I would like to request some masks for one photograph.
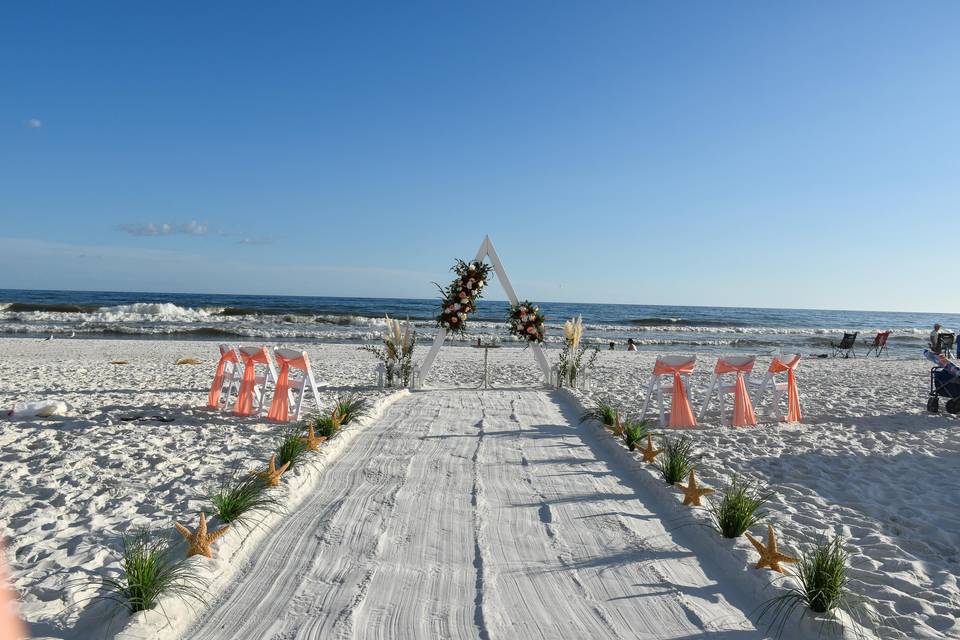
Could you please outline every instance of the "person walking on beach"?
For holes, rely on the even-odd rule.
[[[635,343],[633,339],[629,337],[627,347],[627,351],[637,351],[637,348]]]

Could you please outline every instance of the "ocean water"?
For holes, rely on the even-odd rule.
[[[180,294],[14,290],[0,290],[0,336],[111,337],[187,338],[235,341],[359,342],[377,340],[384,326],[384,315],[414,321],[420,342],[432,340],[434,329],[433,317],[439,307],[438,299],[408,299]],[[954,329],[960,328],[960,315],[919,313],[568,303],[541,303],[547,319],[547,346],[561,343],[563,320],[579,315],[584,319],[586,340],[606,347],[611,340],[621,350],[632,337],[641,349],[667,352],[688,350],[749,353],[766,353],[777,349],[811,354],[828,352],[830,341],[838,339],[844,330],[859,331],[861,338],[872,337],[877,330],[893,330],[889,346],[893,355],[916,356],[935,322]],[[481,299],[477,313],[468,320],[467,339],[500,337],[505,345],[512,344],[504,326],[508,303]]]

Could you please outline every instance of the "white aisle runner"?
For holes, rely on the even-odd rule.
[[[379,422],[367,427],[325,471],[320,486],[270,535],[226,591],[184,637],[203,638],[524,638],[710,638],[743,640],[762,637],[732,601],[739,597],[715,575],[707,576],[698,558],[683,545],[683,528],[672,533],[644,506],[643,496],[618,464],[603,459],[568,421],[552,396],[543,392],[449,390],[416,393],[393,404]]]

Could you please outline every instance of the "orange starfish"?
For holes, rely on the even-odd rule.
[[[258,471],[254,472],[257,476],[266,480],[269,486],[278,486],[280,481],[280,476],[288,469],[290,462],[285,463],[278,469],[275,465],[276,454],[273,454],[269,461],[268,469],[265,471]]]
[[[175,526],[178,531],[188,543],[186,556],[202,555],[208,558],[212,558],[211,544],[229,530],[229,524],[208,535],[205,514],[201,512],[199,524],[196,533],[192,532],[186,527],[178,522],[175,522]]]
[[[683,505],[691,506],[701,506],[700,497],[714,493],[714,489],[706,487],[699,487],[696,482],[694,469],[691,469],[689,474],[687,487],[677,482],[676,486],[681,489],[684,495]]]
[[[767,545],[765,546],[748,533],[745,534],[760,555],[760,559],[755,566],[756,570],[766,567],[776,572],[787,573],[780,565],[781,562],[786,563],[797,563],[797,558],[780,553],[778,550],[776,538],[772,525],[768,524],[768,536]]]
[[[607,427],[611,432],[615,436],[620,437],[624,434],[625,430],[620,419],[619,412],[614,412],[614,425],[607,425]]]
[[[653,463],[658,455],[664,450],[662,449],[655,449],[652,440],[652,435],[648,434],[647,441],[647,446],[639,448],[639,450],[642,454],[643,462],[648,463]]]
[[[308,434],[302,438],[303,441],[308,450],[313,451],[317,451],[322,443],[328,439],[324,436],[316,436],[314,424],[310,422]]]

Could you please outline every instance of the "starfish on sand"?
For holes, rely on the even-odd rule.
[[[757,569],[767,568],[782,573],[787,573],[780,565],[780,563],[797,563],[797,558],[780,553],[778,550],[776,538],[772,525],[768,524],[768,537],[766,546],[746,532],[746,536],[760,554],[760,558],[755,567]]]
[[[303,441],[308,450],[313,451],[317,451],[322,443],[328,439],[324,436],[316,436],[314,424],[310,422],[308,434],[302,438]]]
[[[190,531],[187,527],[177,522],[174,523],[177,530],[188,543],[186,556],[202,555],[208,558],[212,558],[211,544],[229,530],[229,525],[221,528],[212,533],[208,534],[205,514],[201,511],[199,524],[195,533]]]
[[[614,412],[614,425],[607,425],[607,427],[611,432],[615,436],[619,437],[623,435],[625,431],[620,418],[619,412]]]
[[[275,465],[276,454],[273,454],[269,461],[268,469],[265,471],[258,471],[254,472],[257,476],[266,480],[269,486],[278,486],[279,484],[281,475],[287,470],[290,464],[289,461],[285,463],[278,469]]]
[[[648,463],[653,463],[658,455],[664,450],[662,449],[655,449],[652,440],[652,435],[648,434],[647,439],[647,446],[638,449],[642,455],[643,462]]]
[[[339,430],[343,422],[345,417],[340,411],[339,406],[332,411],[331,416],[331,423],[333,427],[333,431],[335,432]]]
[[[690,506],[701,506],[700,497],[714,493],[714,489],[706,487],[698,486],[695,477],[695,472],[692,468],[689,474],[687,487],[678,482],[676,486],[682,490],[684,497],[683,504]]]

